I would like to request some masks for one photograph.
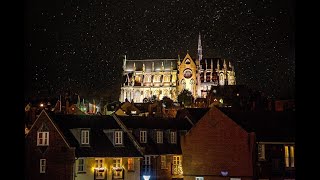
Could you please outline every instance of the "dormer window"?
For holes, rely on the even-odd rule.
[[[163,143],[163,131],[157,131],[157,143]]]
[[[81,130],[81,144],[84,145],[89,145],[89,130]]]
[[[171,131],[170,134],[170,140],[172,144],[176,144],[177,140],[177,136],[175,131]]]
[[[140,131],[140,142],[143,143],[147,143],[147,131]]]
[[[114,139],[115,145],[122,145],[123,144],[122,137],[122,133],[123,135],[122,131],[115,131],[114,135]]]

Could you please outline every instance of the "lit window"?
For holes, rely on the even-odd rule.
[[[137,111],[131,111],[131,114],[137,114]]]
[[[183,174],[182,167],[182,156],[173,156],[173,173],[174,175]]]
[[[165,77],[164,75],[164,82],[170,82],[170,75],[166,75]]]
[[[161,155],[161,169],[166,169],[166,156],[165,155]]]
[[[128,158],[128,171],[134,171],[134,158]]]
[[[122,158],[114,158],[113,161],[113,177],[116,178],[121,178],[122,176]]]
[[[147,131],[140,131],[140,142],[143,143],[147,143]]]
[[[89,144],[89,130],[82,130],[81,133],[81,144]]]
[[[294,146],[286,145],[285,148],[285,167],[291,167],[291,168],[295,167],[294,158]]]
[[[157,143],[163,143],[163,131],[157,131]]]
[[[114,141],[116,145],[122,145],[122,131],[115,131],[115,141]]]
[[[170,139],[172,144],[175,144],[177,139],[176,132],[175,131],[171,131],[170,134]]]
[[[95,161],[95,169],[96,179],[104,179],[105,177],[104,169],[103,164],[104,166],[104,159],[102,158],[96,158]]]
[[[46,159],[40,159],[40,173],[45,173],[46,169]]]
[[[258,144],[258,160],[260,161],[264,161],[265,159],[265,145],[263,144]]]
[[[195,180],[204,180],[204,177],[195,177]]]
[[[49,144],[49,132],[38,132],[37,135],[37,146],[48,146]]]
[[[161,76],[162,75],[154,75],[154,82],[160,82]]]
[[[85,172],[85,167],[84,169],[85,165],[85,160],[83,158],[79,158],[78,161],[78,172]]]

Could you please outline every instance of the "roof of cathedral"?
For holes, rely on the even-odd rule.
[[[136,68],[136,71],[142,71],[143,69],[143,63],[145,66],[145,71],[147,72],[151,72],[152,70],[152,64],[154,64],[154,71],[160,71],[163,63],[164,69],[166,71],[170,71],[172,65],[173,70],[177,70],[177,63],[178,59],[146,59],[142,60],[126,60],[126,67],[125,71],[130,72],[134,70],[134,64]]]
[[[112,142],[103,130],[110,129],[122,129],[117,123],[115,119],[111,116],[102,115],[64,115],[50,114],[51,119],[56,123],[72,147],[76,147],[76,156],[79,157],[140,157],[142,156],[131,141],[126,133],[123,133],[123,146],[114,146]],[[90,147],[86,147],[80,146],[79,142],[71,132],[72,129],[81,129],[84,128],[90,128]]]

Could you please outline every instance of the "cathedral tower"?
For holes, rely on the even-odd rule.
[[[178,68],[178,73],[179,71],[178,78],[177,91],[179,95],[184,89],[185,89],[191,92],[194,97],[196,97],[197,93],[196,83],[197,79],[197,67],[195,63],[192,59],[188,53],[187,54],[180,64]]]

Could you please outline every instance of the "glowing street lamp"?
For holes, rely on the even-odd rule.
[[[150,179],[150,175],[143,175],[143,179],[145,180],[149,180]]]

